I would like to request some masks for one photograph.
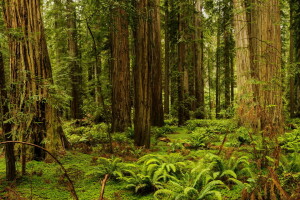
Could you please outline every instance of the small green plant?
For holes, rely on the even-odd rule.
[[[161,127],[153,127],[151,131],[153,135],[154,135],[156,139],[164,136],[167,134],[170,134],[174,132],[174,130],[168,125]]]
[[[247,156],[243,156],[239,158],[233,157],[232,157],[228,160],[223,159],[219,156],[212,154],[208,154],[205,159],[206,160],[204,161],[209,163],[209,168],[213,173],[213,179],[217,180],[221,180],[225,183],[228,184],[233,183],[238,185],[243,186],[243,183],[239,180],[242,179],[246,179],[252,177],[253,177],[252,171],[250,167],[249,159]]]
[[[283,136],[279,137],[279,142],[282,149],[288,152],[295,152],[299,151],[300,147],[300,129],[296,129],[290,132],[285,133]]]
[[[170,146],[171,152],[175,153],[175,152],[185,149],[185,148],[182,141],[180,140],[175,140],[177,141],[169,142],[168,145]]]
[[[140,164],[142,164],[143,168],[152,175],[156,176],[161,178],[158,178],[165,182],[169,180],[169,179],[173,179],[177,176],[181,174],[183,169],[186,167],[186,162],[184,162],[184,158],[179,154],[161,155],[157,155],[149,154],[140,158],[138,162]]]
[[[121,159],[117,157],[112,158],[110,159],[102,157],[100,157],[96,162],[96,169],[86,174],[88,176],[97,176],[98,178],[102,177],[106,174],[108,174],[113,180],[117,180],[120,177],[122,177],[124,172],[129,168],[128,164],[123,163]]]
[[[188,172],[183,174],[182,178],[175,181],[169,181],[165,188],[156,191],[154,195],[155,199],[182,200],[180,199],[187,200],[201,200],[206,199],[211,196],[213,199],[217,199],[221,200],[222,198],[221,193],[217,190],[222,187],[226,187],[222,181],[218,180],[213,180],[209,173],[209,169],[205,168],[198,167],[193,169]]]
[[[207,132],[207,129],[205,128],[197,128],[190,136],[189,141],[190,147],[196,149],[203,148],[207,148],[208,145],[212,140],[214,136],[215,135],[210,132]]]

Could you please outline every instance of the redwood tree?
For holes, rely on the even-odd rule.
[[[112,77],[112,132],[125,132],[126,128],[131,126],[131,111],[130,88],[130,70],[129,47],[129,41],[128,20],[128,16],[125,10],[118,5],[113,9],[113,17],[112,21],[113,23],[111,30],[112,40],[111,44],[112,46],[111,50],[112,56]],[[125,1],[123,0],[122,2],[124,5]]]
[[[71,98],[72,96],[71,105],[71,114],[72,118],[77,119],[79,119],[83,117],[82,108],[83,101],[82,97],[83,93],[82,84],[83,84],[82,79],[83,81],[82,72],[82,68],[78,61],[79,57],[78,38],[77,30],[76,17],[76,8],[74,4],[73,0],[67,0],[67,4],[66,5],[68,12],[67,18],[68,38],[68,48],[70,59],[71,59],[69,64],[71,72],[70,74],[71,82]]]
[[[0,122],[0,126],[2,130],[4,137],[6,141],[11,141],[12,139],[12,135],[11,133],[12,129],[11,123],[5,121],[9,119],[10,114],[9,112],[9,108],[8,95],[6,86],[5,73],[3,57],[2,52],[0,52],[0,105],[1,111],[0,115],[1,117]],[[13,143],[9,143],[5,145],[5,149],[6,169],[6,179],[9,181],[13,181],[16,177],[16,169],[15,160],[14,149],[14,145]]]
[[[161,41],[160,14],[160,10],[159,8],[160,4],[160,0],[149,0],[149,23],[148,21],[149,28],[149,45],[148,43],[149,50],[148,57],[151,70],[152,99],[151,114],[151,122],[153,126],[163,126],[164,122],[164,117],[162,97],[162,76],[161,53]]]
[[[202,119],[205,118],[205,111],[204,90],[204,65],[203,61],[204,53],[203,29],[203,25],[202,6],[202,0],[197,0],[195,6],[196,10],[195,25],[196,30],[195,33],[195,47],[196,45],[194,68],[195,66],[195,93],[196,103],[197,113],[196,118]]]
[[[10,95],[11,113],[14,120],[12,126],[12,130],[16,132],[18,137],[22,137],[23,140],[27,140],[40,146],[44,146],[51,151],[57,150],[62,143],[57,138],[64,139],[61,130],[60,122],[56,110],[51,104],[52,97],[51,96],[52,72],[45,38],[43,22],[41,15],[40,4],[40,0],[4,0],[3,5],[4,19],[8,32],[8,38],[10,57],[10,67],[12,88]],[[40,160],[45,158],[45,154],[38,148],[34,148],[34,159]],[[46,137],[50,141],[45,144],[42,142]]]
[[[135,49],[136,57],[134,69],[134,93],[135,91],[134,106],[135,109],[134,114],[134,137],[135,145],[140,146],[145,146],[146,148],[150,148],[150,130],[151,122],[150,124],[151,98],[152,97],[151,90],[151,66],[148,62],[149,47],[148,49],[149,42],[148,15],[148,0],[140,0],[135,2],[136,14],[136,21],[134,33],[135,45]]]

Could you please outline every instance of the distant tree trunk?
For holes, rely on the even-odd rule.
[[[68,13],[67,17],[68,35],[68,43],[69,55],[71,60],[69,66],[70,64],[70,70],[71,70],[70,74],[71,80],[71,94],[72,98],[71,103],[71,114],[72,118],[77,119],[79,119],[83,117],[82,107],[83,101],[82,97],[83,93],[82,84],[83,77],[82,76],[82,68],[80,65],[78,60],[79,58],[78,39],[76,23],[76,8],[75,8],[73,0],[67,0],[67,5]]]
[[[290,0],[290,55],[290,67],[289,74],[290,78],[289,83],[289,106],[290,116],[293,117],[300,117],[300,75],[299,71],[300,67],[299,61],[300,63],[300,21],[298,13],[300,12],[300,2],[295,0]]]
[[[161,41],[160,10],[159,8],[160,4],[160,0],[149,0],[149,14],[150,18],[148,23],[149,27],[149,46],[148,44],[149,50],[148,55],[149,63],[151,70],[151,75],[152,79],[151,81],[152,87],[151,122],[153,126],[158,126],[160,127],[164,125],[164,114],[163,110],[162,91],[162,76],[161,53]]]
[[[232,105],[232,104],[234,97],[234,68],[233,66],[234,62],[233,58],[234,52],[234,43],[232,30],[233,24],[233,20],[232,16],[233,10],[232,0],[231,0],[225,4],[223,8],[223,25],[224,53],[223,51],[224,59],[224,97],[225,95],[224,109],[227,111]],[[230,117],[227,112],[225,117]]]
[[[235,95],[234,91],[235,85],[235,76],[234,63],[235,63],[234,59],[234,55],[232,52],[230,55],[230,91],[231,95],[230,93],[231,106],[235,105],[234,104]]]
[[[178,13],[177,8],[175,4],[175,0],[169,0],[170,6],[169,28],[170,32],[169,34],[170,38],[170,84],[171,88],[170,92],[171,92],[170,96],[171,98],[171,109],[173,116],[177,114],[173,111],[178,111],[178,52],[177,47],[178,47],[177,43],[178,39]]]
[[[9,98],[7,93],[6,86],[5,73],[3,57],[2,52],[0,52],[0,101],[1,115],[0,113],[1,118],[0,122],[1,122],[0,126],[1,126],[4,137],[6,141],[11,141],[12,139],[11,130],[12,132],[12,127],[10,123],[4,122],[9,119],[9,110],[8,103],[9,105],[8,98]],[[6,179],[9,181],[13,181],[16,177],[16,169],[15,160],[14,149],[14,145],[13,143],[9,143],[5,145],[5,150],[6,170]]]
[[[130,69],[129,46],[129,39],[128,20],[128,16],[125,10],[121,6],[117,6],[113,11],[113,22],[111,30],[112,38],[112,50],[111,48],[112,56],[111,62],[112,64],[112,102],[112,132],[124,132],[127,128],[131,126],[131,111],[130,88]],[[123,0],[122,3],[126,2]]]
[[[212,50],[208,49],[208,59],[207,70],[208,74],[207,72],[208,80],[208,90],[209,106],[209,112],[208,116],[210,120],[212,117],[212,105],[211,90],[212,86],[210,85],[212,85],[211,74],[211,65],[210,58],[212,57],[211,55],[211,51]]]
[[[224,38],[224,69],[225,71],[224,76],[225,100],[224,109],[227,110],[230,106],[230,99],[231,95],[230,91],[231,85],[230,86],[231,81],[230,72],[231,72],[230,65],[230,34],[227,29],[226,31],[225,29]]]
[[[291,118],[295,117],[295,89],[294,83],[295,85],[294,66],[294,52],[295,48],[294,39],[294,32],[293,28],[294,16],[294,7],[293,2],[294,1],[290,0],[290,49],[289,56],[290,61],[289,74],[289,108],[290,116]]]
[[[165,72],[164,91],[164,113],[169,114],[170,110],[169,111],[170,103],[169,105],[170,99],[170,33],[169,29],[170,23],[169,1],[170,0],[165,0]]]
[[[195,64],[195,90],[196,104],[197,114],[196,118],[200,119],[204,119],[205,117],[205,112],[204,91],[204,67],[203,60],[204,54],[203,56],[204,48],[203,36],[202,13],[202,0],[197,0],[196,3],[196,16],[195,20],[196,34],[195,43],[196,41]]]
[[[150,131],[151,123],[150,119],[151,103],[151,96],[152,98],[151,89],[151,67],[148,62],[148,49],[149,41],[148,20],[147,22],[148,14],[148,0],[140,0],[136,2],[136,7],[137,15],[135,31],[135,43],[136,61],[134,71],[134,79],[135,97],[134,106],[135,110],[134,121],[134,129],[135,135],[134,137],[135,145],[140,146],[145,146],[146,148],[150,148]]]
[[[55,92],[50,90],[49,85],[53,84],[52,73],[45,37],[43,23],[40,10],[40,0],[34,0],[28,1],[24,0],[4,0],[3,8],[4,12],[4,20],[9,33],[8,35],[10,58],[10,65],[12,89],[10,97],[10,102],[14,120],[12,130],[18,134],[16,136],[24,135],[24,131],[28,130],[30,141],[35,144],[46,147],[49,151],[56,152],[63,144],[67,145],[64,135],[63,135],[57,111],[51,104],[51,97],[50,92]],[[34,148],[34,154],[33,158],[37,160],[41,160],[45,158],[45,154],[38,148]],[[24,113],[24,119],[17,115],[21,112]],[[45,144],[43,142],[46,137],[50,141]],[[62,140],[57,140],[58,137]]]
[[[217,42],[216,59],[216,118],[220,118],[221,105],[220,102],[220,77],[221,59],[221,49],[220,45],[221,31],[221,27],[220,23],[221,23],[220,17],[221,19],[220,4],[219,7],[219,18],[218,23],[217,38]]]
[[[186,59],[187,55],[186,43],[185,39],[186,35],[186,23],[185,14],[186,10],[185,5],[180,5],[179,18],[179,25],[178,27],[180,38],[178,42],[178,125],[181,126],[189,119],[189,108],[188,103],[186,98],[188,94],[188,76],[187,61]]]

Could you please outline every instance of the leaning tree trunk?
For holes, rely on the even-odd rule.
[[[71,98],[72,96],[71,105],[71,114],[72,118],[77,119],[81,119],[83,116],[82,106],[83,102],[82,97],[83,93],[82,84],[82,68],[80,65],[78,60],[79,58],[78,39],[76,23],[76,8],[75,8],[73,0],[67,0],[67,6],[66,4],[68,11],[67,19],[68,37],[68,47],[70,59],[71,59],[69,64],[71,72],[70,71],[71,85]]]
[[[111,50],[112,56],[112,112],[112,132],[124,132],[127,128],[131,126],[131,111],[130,88],[130,69],[129,46],[128,16],[125,10],[118,6],[114,9],[113,14],[113,24],[111,29],[112,39],[112,46]],[[126,2],[123,0],[122,3]]]
[[[53,83],[52,76],[52,72],[46,43],[44,31],[43,21],[41,17],[40,4],[40,0],[4,0],[4,20],[9,33],[8,35],[10,58],[10,65],[12,89],[10,97],[11,110],[14,120],[12,129],[18,136],[23,135],[28,133],[29,140],[33,143],[41,146],[45,146],[49,151],[55,151],[65,142],[57,112],[55,108],[51,105],[53,99],[51,95],[52,90],[49,86]],[[45,154],[38,148],[34,148],[34,154],[33,158],[37,160],[41,160],[45,158]],[[43,141],[47,138],[46,145]],[[62,141],[58,140],[59,137]]]
[[[148,0],[140,0],[136,2],[136,7],[137,15],[135,31],[135,46],[136,58],[134,72],[134,81],[135,97],[134,106],[135,110],[134,121],[134,129],[135,135],[134,137],[135,145],[140,146],[145,146],[146,148],[150,148],[150,126],[151,96],[151,67],[148,62],[148,53],[149,37],[148,24],[147,20],[148,16]]]
[[[161,39],[160,14],[160,10],[159,8],[160,4],[160,0],[149,0],[149,14],[150,18],[148,23],[149,27],[149,57],[148,57],[151,70],[151,85],[152,89],[151,124],[154,126],[158,126],[160,127],[164,125],[163,100],[162,102],[162,76],[161,53]]]
[[[10,123],[4,121],[8,120],[10,115],[9,110],[8,94],[6,88],[5,72],[2,52],[0,52],[0,104],[1,112],[0,114],[1,118],[0,122],[0,126],[2,129],[3,134],[6,141],[11,141],[12,139],[11,129],[12,127]],[[14,148],[14,144],[12,143],[7,143],[5,146],[5,150],[6,170],[6,179],[9,181],[13,181],[16,177],[16,168],[15,161]]]

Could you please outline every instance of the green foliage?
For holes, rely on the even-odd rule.
[[[76,122],[71,122],[71,124],[66,124],[64,128],[64,130],[68,139],[72,145],[80,143],[87,143],[91,145],[99,143],[107,142],[108,140],[108,136],[107,131],[108,127],[107,124],[103,123],[98,124],[89,126],[80,126],[78,127],[73,124]]]
[[[175,140],[173,141],[168,143],[168,146],[170,146],[171,152],[174,152],[172,153],[185,149],[184,144],[183,146],[182,140]]]
[[[296,129],[290,132],[285,133],[283,136],[279,137],[279,141],[281,146],[283,150],[285,150],[289,152],[299,152],[300,146],[300,129]]]
[[[171,126],[167,125],[166,126],[160,127],[152,127],[151,131],[152,133],[155,137],[156,138],[158,138],[167,135],[165,134],[170,134],[174,132],[174,130]]]
[[[99,179],[105,175],[108,174],[111,179],[117,180],[118,178],[123,176],[124,171],[128,169],[129,167],[129,165],[125,163],[124,164],[120,158],[114,157],[110,159],[102,157],[100,157],[96,162],[96,169],[86,174],[87,176],[91,176],[91,175],[95,177],[95,176],[99,178]]]
[[[208,162],[209,163],[209,167],[208,168],[212,171],[212,175],[213,179],[217,180],[221,180],[225,182],[227,184],[231,183],[241,185],[239,186],[243,187],[243,183],[238,179],[247,179],[247,177],[253,177],[253,175],[252,171],[250,167],[249,159],[247,156],[243,156],[238,158],[234,157],[232,157],[229,159],[223,159],[219,156],[212,154],[208,154],[205,158],[204,162]]]
[[[209,197],[215,197],[212,199],[222,199],[221,194],[218,189],[225,186],[223,182],[219,180],[213,180],[209,173],[209,169],[198,168],[190,169],[190,171],[183,174],[182,178],[175,181],[170,181],[166,186],[166,188],[156,191],[154,195],[155,199],[162,199],[177,200],[181,199],[186,200],[197,200],[206,199]]]
[[[251,139],[249,135],[250,134],[250,130],[244,127],[239,127],[236,131],[236,133],[239,144],[240,143],[239,147],[240,146],[244,144],[249,144],[251,143]]]
[[[215,136],[216,135],[211,132],[207,130],[209,129],[203,128],[198,128],[194,131],[193,131],[191,135],[190,134],[189,142],[188,142],[191,148],[197,149],[202,148],[207,148],[207,145],[213,140]]]

